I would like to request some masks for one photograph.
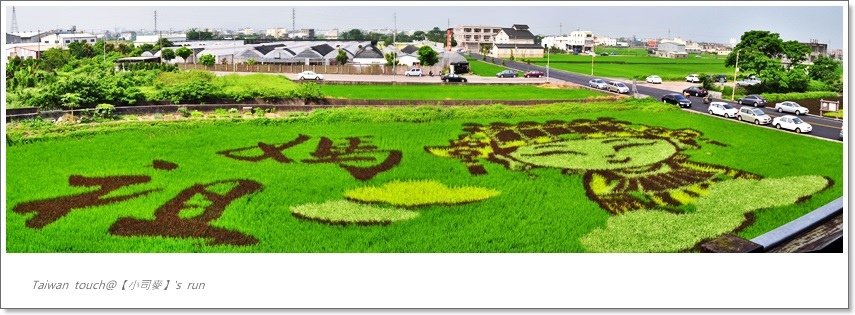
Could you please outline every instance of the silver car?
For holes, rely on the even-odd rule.
[[[805,115],[809,112],[808,108],[804,107],[797,103],[792,101],[785,101],[775,104],[775,109],[780,113],[786,112],[793,113],[797,115]]]
[[[765,125],[771,123],[771,117],[766,114],[760,109],[746,106],[742,106],[737,114],[737,120],[742,121],[752,122],[759,125],[761,124]]]
[[[589,85],[590,87],[600,89],[604,89],[608,88],[608,83],[601,79],[593,79],[589,81]]]

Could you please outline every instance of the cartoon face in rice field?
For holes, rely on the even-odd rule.
[[[641,209],[660,209],[672,212],[682,212],[714,182],[737,178],[757,179],[761,176],[721,166],[692,162],[682,152],[687,149],[699,148],[699,140],[718,145],[722,144],[703,138],[700,132],[690,129],[670,129],[632,124],[607,118],[601,118],[596,120],[550,121],[543,123],[525,122],[514,125],[496,123],[486,126],[475,124],[466,124],[465,133],[445,147],[426,147],[427,151],[435,155],[456,158],[465,163],[472,175],[487,174],[480,160],[486,160],[501,164],[510,169],[523,171],[537,167],[562,169],[565,173],[583,174],[587,195],[604,209],[615,214]]]

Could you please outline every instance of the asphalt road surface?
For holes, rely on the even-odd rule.
[[[818,116],[805,115],[799,117],[806,122],[812,125],[813,129],[811,133],[805,134],[828,139],[839,140],[842,127],[842,121]],[[588,81],[594,78],[600,78],[549,68],[549,77],[558,79],[572,83],[588,86]],[[647,95],[658,100],[664,95],[676,92],[645,85],[636,84],[637,90],[639,94]],[[538,70],[546,73],[546,68],[541,66],[527,64],[508,60],[504,60],[506,67],[522,71]],[[702,113],[708,113],[708,104],[704,104],[701,97],[687,96],[692,102],[692,107],[684,109]],[[767,104],[773,108],[760,108],[772,118],[790,114],[788,113],[779,113],[774,110],[774,104]],[[739,104],[725,100],[713,99],[713,101],[721,101],[729,103],[737,108],[744,106]],[[762,127],[775,129],[771,124]],[[472,53],[479,60],[481,55]],[[631,82],[623,82],[631,87]]]

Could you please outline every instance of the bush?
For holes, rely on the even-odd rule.
[[[182,106],[178,108],[177,111],[182,117],[190,117],[191,115],[191,113],[189,109],[185,106]]]
[[[190,114],[191,117],[195,118],[199,118],[203,117],[203,113],[197,110],[193,110]]]
[[[774,102],[778,102],[790,100],[812,99],[831,98],[835,98],[839,96],[837,92],[822,91],[818,92],[786,93],[765,93],[761,95],[770,103]]]
[[[103,119],[111,119],[115,118],[115,106],[110,104],[103,103],[96,106],[92,116]]]
[[[187,102],[198,103],[210,99],[218,97],[219,95],[213,83],[214,75],[206,71],[189,71],[187,72],[167,73],[162,73],[157,77],[156,85],[160,90],[158,97],[160,99],[168,100],[174,104],[178,104],[182,102]]]
[[[300,86],[292,92],[292,97],[307,100],[318,100],[324,97],[319,85],[313,82],[309,82],[298,85]]]

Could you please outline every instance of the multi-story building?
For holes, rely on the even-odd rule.
[[[693,42],[688,42],[685,46],[685,51],[688,53],[700,53],[704,51],[704,49],[699,43]]]
[[[496,36],[489,55],[498,58],[542,58],[544,55],[544,48],[538,44],[535,44],[535,36],[529,30],[528,25],[515,24],[510,28],[502,28]]]
[[[270,28],[265,31],[265,35],[271,37],[273,37],[277,39],[281,39],[287,37],[287,30],[284,28]]]
[[[801,43],[811,48],[811,52],[809,54],[809,61],[812,62],[819,56],[828,56],[828,45],[823,43],[819,43],[817,39],[812,39],[807,43]]]
[[[476,52],[480,52],[480,45],[485,44],[492,45],[495,41],[495,36],[501,31],[501,27],[494,26],[472,25],[460,25],[453,28],[453,38],[457,43],[457,47],[463,48],[470,51]]]
[[[594,37],[592,31],[572,31],[569,36],[569,45],[568,49],[573,52],[578,53],[593,51],[594,43]]]
[[[311,39],[315,38],[315,29],[299,29],[301,30],[296,30],[289,34],[290,38]]]
[[[255,33],[253,29],[251,28],[245,28],[237,32],[240,34],[247,35],[253,35]]]
[[[339,30],[337,29],[331,29],[323,32],[323,35],[325,39],[337,39],[339,35]]]
[[[541,45],[545,48],[556,48],[562,50],[569,50],[570,42],[570,36],[546,36],[541,41]]]

